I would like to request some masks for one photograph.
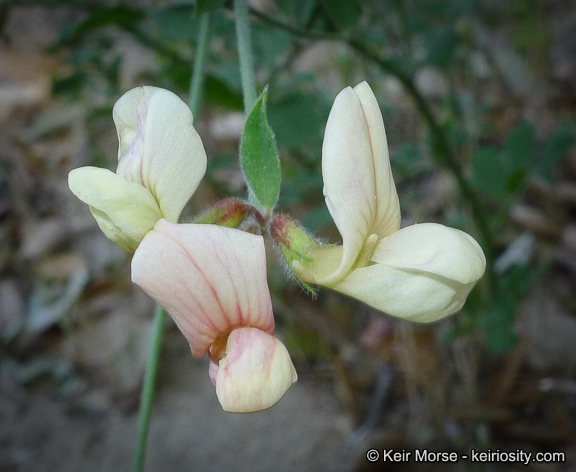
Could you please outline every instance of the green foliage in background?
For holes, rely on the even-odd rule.
[[[251,10],[252,36],[258,90],[269,89],[257,103],[246,124],[271,152],[261,155],[250,153],[250,142],[241,142],[241,164],[258,204],[266,208],[305,209],[303,223],[312,231],[321,231],[332,224],[323,200],[320,165],[323,130],[334,95],[344,86],[369,80],[385,109],[392,164],[400,192],[422,195],[419,187],[440,171],[450,175],[455,187],[442,213],[433,215],[439,220],[450,218],[479,239],[490,261],[485,283],[472,294],[451,336],[483,331],[489,349],[501,353],[515,344],[513,323],[519,304],[543,270],[533,264],[518,265],[501,274],[493,270],[495,260],[507,247],[497,236],[516,231],[508,216],[510,205],[521,199],[531,178],[554,183],[556,168],[574,144],[575,123],[558,121],[548,136],[539,136],[533,124],[518,117],[502,138],[490,125],[490,116],[498,110],[489,98],[500,86],[514,93],[522,90],[527,79],[523,67],[537,61],[552,35],[546,26],[539,27],[544,3],[515,1],[487,6],[476,0],[339,0],[277,0],[265,11]],[[187,95],[199,26],[199,15],[210,11],[211,46],[206,63],[203,108],[224,112],[242,111],[243,103],[231,2],[223,0],[180,0],[176,2],[131,2],[131,6],[75,2],[85,15],[63,32],[51,51],[67,60],[67,70],[54,77],[53,91],[88,106],[93,120],[109,119],[111,105],[125,89],[124,76],[130,58],[123,40],[153,55],[154,61],[129,85],[154,84]],[[217,174],[238,165],[235,149],[223,149],[220,155],[210,155],[207,178],[217,195],[231,194]],[[330,70],[316,71],[302,65],[313,47],[321,47],[320,40],[331,43]],[[512,24],[512,39],[506,48],[490,49],[491,30],[506,22]],[[278,167],[277,178],[267,182],[258,181],[257,166]]]

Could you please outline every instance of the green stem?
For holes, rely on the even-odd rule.
[[[143,472],[151,411],[158,368],[161,343],[165,318],[165,310],[157,304],[155,312],[153,331],[151,338],[151,349],[149,353],[141,397],[139,416],[139,430],[137,448],[134,465],[134,472]]]
[[[254,71],[254,62],[252,53],[250,27],[248,15],[248,0],[234,0],[234,10],[236,18],[236,31],[242,83],[243,93],[243,98],[245,113],[248,114],[256,102],[257,98],[256,82]]]
[[[202,96],[203,87],[204,69],[207,55],[209,48],[209,33],[210,13],[205,13],[201,16],[201,20],[196,51],[190,86],[189,99],[189,103],[194,119],[194,123],[197,123],[199,109]]]

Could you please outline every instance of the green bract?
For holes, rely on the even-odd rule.
[[[268,211],[272,209],[278,200],[280,189],[281,173],[277,147],[274,134],[268,124],[266,116],[266,103],[267,91],[265,88],[247,118],[242,135],[240,153],[241,165],[248,185],[250,202],[261,209]]]

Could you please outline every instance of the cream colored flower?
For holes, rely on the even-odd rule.
[[[323,146],[322,169],[326,204],[342,237],[342,245],[326,247],[311,245],[307,259],[292,261],[292,267],[297,276],[306,282],[324,285],[358,299],[390,315],[420,322],[432,322],[452,314],[461,309],[470,291],[484,273],[486,262],[482,249],[472,237],[461,231],[438,224],[418,224],[400,229],[400,210],[396,189],[392,176],[385,130],[377,100],[368,84],[364,82],[353,88],[347,87],[336,98],[327,123]]]
[[[116,173],[95,167],[82,167],[69,172],[69,187],[76,196],[89,205],[91,211],[104,233],[126,251],[134,251],[142,239],[154,226],[159,219],[163,218],[171,222],[176,222],[184,206],[196,189],[206,170],[206,155],[200,138],[193,126],[193,117],[187,105],[173,93],[163,89],[148,86],[134,89],[124,94],[114,105],[113,116],[119,137],[118,165]]]

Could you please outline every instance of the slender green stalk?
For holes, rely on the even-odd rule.
[[[201,16],[200,23],[200,27],[197,44],[196,52],[190,85],[189,100],[189,105],[192,111],[195,124],[197,123],[199,109],[202,96],[205,63],[209,47],[209,33],[210,13],[205,13]]]
[[[333,33],[319,30],[311,29],[308,30],[297,27],[276,19],[254,8],[250,8],[250,13],[255,16],[272,25],[289,32],[295,35],[303,38],[332,41],[340,41],[345,40],[346,36],[341,33]]]
[[[248,15],[248,0],[234,0],[234,10],[236,18],[236,32],[243,92],[243,98],[245,113],[248,114],[257,100],[257,94],[254,70],[254,62],[252,53],[250,27]]]
[[[134,472],[143,472],[151,411],[158,368],[160,351],[165,318],[165,310],[157,304],[155,312],[154,323],[151,339],[151,347],[148,358],[141,398],[139,416],[139,430],[137,448],[134,465]]]

